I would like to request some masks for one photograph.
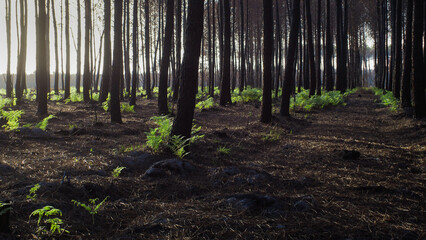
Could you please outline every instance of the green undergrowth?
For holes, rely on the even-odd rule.
[[[2,98],[0,95],[0,119],[3,119],[6,123],[1,126],[2,127],[6,129],[4,130],[11,131],[12,131],[18,128],[19,128],[19,121],[21,117],[24,112],[23,110],[14,110],[8,109],[6,110],[7,107],[11,107],[15,105],[15,101],[12,100],[8,98]]]
[[[399,100],[396,98],[394,96],[392,92],[393,91],[389,91],[377,88],[372,88],[372,90],[376,96],[379,96],[382,104],[389,107],[391,111],[395,111],[398,109],[399,105]]]
[[[171,136],[171,132],[173,123],[173,119],[167,116],[157,116],[150,119],[158,126],[155,128],[150,128],[150,131],[145,133],[147,138],[146,146],[153,152],[156,153],[163,152],[169,150],[176,156],[182,159],[189,153],[186,150],[188,146],[194,143],[205,136],[199,134],[201,127],[199,127],[194,124],[192,128],[191,138],[187,139],[182,136]]]
[[[305,111],[310,111],[314,109],[322,109],[325,107],[330,106],[345,105],[344,98],[351,94],[356,93],[357,89],[348,90],[343,94],[339,91],[334,91],[324,92],[320,95],[309,96],[309,89],[303,89],[298,93],[296,94],[295,98],[291,98],[290,108],[293,109],[298,109],[296,108],[307,110]]]

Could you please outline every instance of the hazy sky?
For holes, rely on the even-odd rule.
[[[35,15],[34,1],[28,0],[28,30],[27,63],[26,65],[27,73],[31,73],[35,71],[36,65],[35,58],[36,60],[36,54]],[[7,69],[7,49],[5,16],[6,12],[5,7],[5,0],[0,0],[0,62],[0,74],[5,73]],[[76,42],[77,34],[77,7],[76,0],[70,0],[70,23],[71,29],[70,33],[71,37],[70,43],[71,49],[71,73],[76,73],[76,52],[73,37],[74,36]],[[16,73],[17,57],[17,40],[16,17],[16,1],[12,0],[11,37],[11,72]],[[50,31],[50,44],[51,72],[54,72],[55,68],[54,34],[52,14],[50,10],[51,22]],[[56,17],[58,25],[58,44],[60,48],[60,25],[59,27],[61,16],[61,1],[55,0]],[[100,28],[104,24],[100,24],[95,27],[96,42],[95,40],[96,50],[96,55],[98,54],[99,44]],[[82,47],[84,51],[84,7],[81,9],[83,18],[81,19],[82,27]],[[65,60],[65,33],[63,36],[63,40],[64,62]],[[103,20],[102,16],[97,15],[95,19]],[[65,18],[62,23],[65,25]],[[63,7],[63,11],[65,12],[65,7]],[[59,59],[61,57],[59,51]],[[59,71],[61,71],[61,67],[59,67]],[[83,4],[84,0],[80,2]],[[18,2],[18,8],[19,6],[19,0]]]

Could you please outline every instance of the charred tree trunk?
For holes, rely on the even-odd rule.
[[[104,57],[103,70],[101,87],[101,91],[99,101],[102,102],[106,101],[110,89],[111,81],[111,0],[105,0],[104,3],[104,15],[105,13],[104,21],[105,27],[104,29],[105,35],[104,42],[105,40],[104,47]]]
[[[163,46],[163,54],[161,62],[160,70],[159,91],[158,102],[159,114],[169,114],[167,99],[167,86],[168,70],[170,63],[170,59],[172,43],[173,32],[174,18],[173,14],[174,8],[174,0],[167,0],[166,24],[165,29],[165,36]]]
[[[139,76],[138,71],[138,61],[139,57],[138,50],[138,20],[138,0],[134,0],[133,13],[133,67],[132,82],[132,86],[130,104],[132,106],[136,105],[136,95],[138,84],[137,85]]]
[[[76,85],[77,93],[80,93],[81,79],[81,43],[82,39],[81,35],[81,11],[80,0],[77,0],[77,26],[78,30],[77,37],[77,66]]]
[[[300,24],[300,0],[294,0],[293,2],[292,17],[290,35],[285,71],[284,82],[282,93],[282,100],[280,112],[280,116],[289,116],[290,104],[290,96],[293,88],[294,80],[294,66],[296,58],[296,54],[298,43],[298,36]]]
[[[17,74],[16,79],[15,92],[17,100],[17,104],[22,103],[23,99],[23,93],[26,86],[26,66],[27,44],[27,37],[28,15],[28,11],[27,0],[20,0],[20,32],[21,30],[20,39],[20,45],[18,40],[18,53]]]
[[[230,33],[231,35],[230,14],[230,4],[229,0],[223,0],[223,14],[224,16],[223,20],[224,24],[223,25],[224,28],[223,57],[222,81],[220,99],[220,106],[224,106],[233,102],[231,100],[230,83],[230,72],[231,42]]]
[[[282,42],[281,33],[280,14],[278,0],[275,1],[276,13],[276,27],[277,49],[278,54],[277,57],[277,61],[275,81],[275,98],[278,98],[278,94],[279,90],[281,73],[282,65]],[[286,24],[286,22],[283,23]]]
[[[59,95],[59,58],[58,39],[57,22],[56,18],[55,9],[54,0],[51,1],[52,9],[52,14],[54,31],[54,35],[55,55],[55,69],[54,84],[54,88],[55,94]],[[69,97],[69,90],[65,89],[65,93],[64,97],[65,99]]]
[[[316,87],[316,71],[314,51],[313,38],[312,18],[311,16],[310,1],[312,0],[305,0],[305,14],[307,23],[308,47],[308,51],[310,75],[310,90],[309,94],[311,95],[315,95]]]
[[[122,61],[122,51],[123,53],[122,44],[122,29],[121,22],[122,24],[123,6],[121,0],[114,0],[114,39],[113,62],[111,84],[111,98],[110,102],[111,122],[116,123],[122,123],[120,107],[120,87],[122,76],[122,70],[123,66]]]
[[[6,13],[5,15],[6,21],[7,49],[7,63],[6,84],[6,95],[7,99],[12,97],[13,86],[11,72],[11,4],[10,0],[6,0],[5,3]]]
[[[131,79],[130,66],[130,6],[130,1],[124,1],[125,5],[125,25],[126,25],[124,34],[125,34],[124,46],[125,52],[125,83],[126,85],[125,96],[128,97],[130,92],[131,87],[130,84]]]
[[[151,47],[150,40],[150,21],[149,0],[145,0],[145,51],[146,64],[145,75],[145,88],[147,96],[148,99],[152,99],[151,84],[151,77],[150,56],[150,45]]]
[[[180,78],[182,85],[180,89],[179,99],[178,100],[177,115],[172,128],[171,135],[190,137],[192,128],[196,93],[198,77],[198,68],[200,53],[200,48],[203,29],[203,23],[204,1],[194,0],[189,0],[188,9],[187,26],[185,29],[184,54]]]
[[[181,68],[181,52],[182,40],[181,42],[182,34],[182,0],[177,0],[176,13],[176,65],[176,75],[174,79],[173,86],[173,102],[176,102],[178,98],[179,89],[179,85],[180,85],[179,79]],[[210,25],[209,28],[210,30]]]
[[[395,50],[395,59],[393,62],[393,88],[393,92],[395,97],[399,99],[400,98],[401,84],[401,77],[402,55],[402,0],[396,0],[395,11],[396,11],[395,22],[395,34],[394,38],[395,46],[394,52]]]
[[[37,58],[36,65],[36,74],[37,92],[38,108],[37,113],[39,116],[43,116],[47,115],[47,95],[48,91],[47,76],[46,55],[47,51],[46,50],[47,46],[46,39],[46,4],[45,0],[38,0],[38,10],[36,18],[36,54]]]
[[[90,47],[91,37],[90,39],[91,33],[90,34],[91,24],[91,0],[85,0],[85,44],[84,57],[83,90],[83,97],[85,102],[86,102],[90,101],[90,97],[89,93],[91,86],[91,78],[92,78],[90,66]]]
[[[316,47],[316,91],[317,95],[321,95],[321,0],[318,0],[317,11],[317,24]]]
[[[424,2],[421,0],[415,0],[414,3],[413,44],[413,75],[414,73],[413,82],[413,91],[414,117],[417,119],[421,119],[426,117],[426,107],[424,87],[425,80],[425,76],[423,66],[423,54],[422,43],[423,29],[424,5],[423,7]]]
[[[270,123],[272,119],[272,99],[271,95],[272,87],[272,73],[273,51],[273,31],[274,27],[273,22],[273,15],[272,0],[263,0],[263,5],[264,31],[264,41],[263,74],[263,96],[262,101],[261,122],[266,123]]]
[[[405,36],[404,45],[404,64],[402,81],[401,86],[401,98],[400,96],[401,107],[406,110],[411,107],[411,85],[412,63],[412,37],[413,39],[412,31],[413,9],[413,0],[408,0],[407,10],[406,17]]]
[[[241,14],[240,22],[241,26],[240,31],[241,31],[240,36],[240,87],[240,93],[244,90],[245,84],[245,71],[246,73],[245,64],[245,55],[244,36],[244,11],[243,0],[240,0],[240,16]]]
[[[66,64],[65,83],[65,96],[69,96],[70,92],[70,80],[71,76],[70,69],[70,19],[69,4],[69,0],[65,0],[65,30],[66,50]]]

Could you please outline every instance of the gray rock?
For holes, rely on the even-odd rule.
[[[51,136],[48,132],[44,131],[43,130],[38,128],[34,128],[22,127],[17,129],[18,133],[24,136],[22,137],[36,139],[41,139],[50,138]]]
[[[13,170],[15,169],[9,166],[10,165],[5,165],[0,163],[0,175],[8,175],[13,174],[15,170]]]
[[[313,207],[315,205],[315,201],[312,196],[305,196],[300,200],[296,202],[293,206],[294,207],[296,211],[305,212],[310,211]]]
[[[275,227],[278,229],[285,229],[285,225],[279,224]]]
[[[241,170],[239,168],[235,167],[228,167],[230,168],[225,168],[223,169],[223,173],[228,174],[226,175],[231,175],[231,176],[241,173]]]
[[[137,170],[146,169],[150,167],[154,161],[153,156],[149,154],[144,153],[139,155],[135,157],[129,157],[125,158],[122,162],[122,166],[124,166],[131,170]]]
[[[161,177],[166,175],[167,174],[173,174],[184,175],[192,173],[195,170],[195,166],[188,162],[178,159],[168,159],[170,160],[165,160],[157,162],[151,165],[151,167],[145,172],[145,176],[150,177]]]
[[[280,216],[284,214],[284,205],[282,201],[274,197],[266,195],[254,194],[240,194],[232,196],[227,198],[226,202],[235,208],[241,211],[245,211],[251,214],[258,215],[260,214],[271,217]]]
[[[298,201],[294,204],[294,208],[298,211],[303,212],[309,211],[311,209],[311,205],[306,201],[304,200],[300,200]]]

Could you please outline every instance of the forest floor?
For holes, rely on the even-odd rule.
[[[191,153],[185,158],[191,165],[188,171],[168,172],[165,176],[148,177],[143,174],[155,162],[174,157],[170,155],[155,155],[142,150],[146,139],[145,133],[155,126],[150,118],[156,114],[156,100],[141,100],[136,108],[136,113],[124,113],[123,118],[124,124],[109,124],[109,114],[91,104],[77,103],[61,104],[49,103],[49,111],[57,117],[49,122],[46,136],[40,137],[0,130],[0,199],[13,201],[10,217],[12,234],[0,237],[14,239],[32,239],[43,238],[36,234],[37,224],[36,216],[29,219],[31,212],[46,205],[50,205],[62,210],[63,227],[70,231],[55,239],[300,239],[426,239],[426,122],[404,117],[401,112],[393,112],[379,103],[378,97],[367,91],[361,91],[346,98],[347,105],[311,111],[294,111],[291,117],[275,117],[272,124],[261,124],[259,103],[238,104],[227,107],[219,107],[195,113],[195,121],[205,136],[190,148]],[[72,204],[71,199],[86,203],[92,198],[102,199],[109,197],[94,217],[94,224],[89,213],[82,208]],[[35,115],[36,107],[35,102],[25,102],[22,124],[41,121]],[[29,189],[37,183],[41,185],[35,200],[26,199]],[[111,173],[118,166],[126,166],[119,177],[114,178]],[[97,121],[102,124],[94,124],[96,107]],[[69,129],[74,126],[73,134],[69,134]]]

